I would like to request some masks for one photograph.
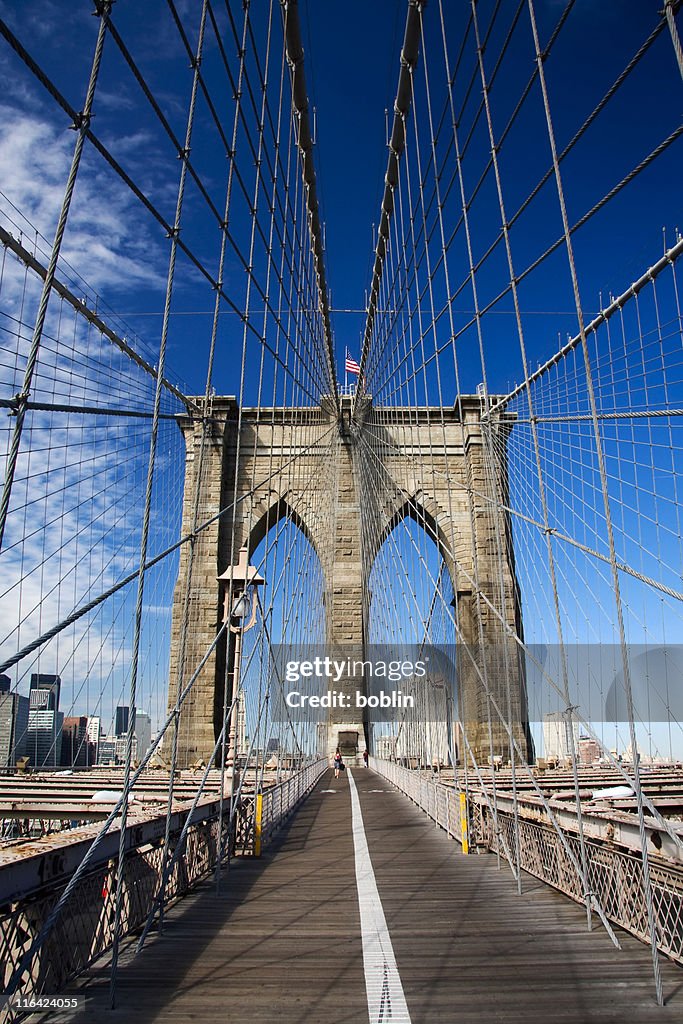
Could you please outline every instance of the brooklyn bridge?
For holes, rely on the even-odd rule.
[[[683,381],[680,0],[611,9],[576,0],[386,0],[322,6],[303,0],[42,1],[0,8],[4,60],[0,152],[0,459],[0,929],[3,1019],[244,1021],[320,1022],[679,1021],[683,1013],[683,547],[681,520]]]

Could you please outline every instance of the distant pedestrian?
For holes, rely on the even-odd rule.
[[[366,748],[363,752],[363,759],[365,768],[369,767],[368,766],[368,757],[369,757],[367,749]]]
[[[335,753],[334,760],[335,778],[340,778],[340,771],[343,770],[343,762],[341,753],[339,748],[337,748]]]

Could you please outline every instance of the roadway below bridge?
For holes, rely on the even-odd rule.
[[[622,950],[616,950],[599,923],[588,933],[584,909],[541,882],[525,874],[522,898],[506,865],[498,871],[495,855],[463,856],[459,846],[396,789],[369,769],[355,768],[336,780],[329,771],[261,858],[241,858],[234,862],[218,897],[208,881],[168,913],[163,937],[152,937],[137,957],[130,945],[120,958],[116,1014],[108,1011],[109,975],[103,960],[84,977],[85,1010],[52,1017],[56,1021],[199,1022],[229,1021],[233,1024],[389,1024],[491,1024],[519,1024],[551,1020],[556,1024],[635,1021],[639,1024],[683,1020],[683,973],[674,963],[662,962],[666,1006],[656,1006],[649,948],[619,929]]]

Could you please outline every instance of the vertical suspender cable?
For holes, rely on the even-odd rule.
[[[145,575],[153,489],[155,474],[159,416],[175,271],[187,172],[187,165],[191,144],[206,19],[207,0],[203,0],[196,56],[193,65],[193,76],[180,174],[174,223],[171,233],[168,273],[160,343],[155,394],[140,548],[139,568],[129,694],[129,718],[126,742],[120,837],[116,878],[116,896],[110,986],[110,1007],[115,1008],[117,974],[122,910],[125,857],[126,827],[129,797],[133,738],[135,731],[135,709],[137,680],[139,664]]]
[[[528,382],[529,373],[524,335],[510,241],[509,228],[504,203],[497,149],[493,129],[489,98],[489,91],[484,66],[476,4],[476,0],[472,0],[471,4],[486,116],[504,240],[524,376]],[[563,676],[563,689],[567,708],[571,707],[560,607],[551,537],[540,446],[530,386],[526,385],[526,392],[544,522],[549,573],[550,573]],[[588,864],[583,829],[579,790],[577,761],[573,730],[569,730],[572,741],[572,761],[582,869],[584,881],[587,922],[589,928],[591,923],[591,902],[592,896],[588,879]]]
[[[680,5],[672,0],[665,0],[664,13],[668,24],[676,58],[681,75],[683,78],[683,49],[677,27],[675,17],[675,9]]]
[[[657,925],[649,863],[649,852],[644,820],[644,812],[634,711],[629,655],[626,642],[624,619],[608,483],[592,373],[591,361],[584,326],[584,316],[565,201],[564,190],[557,152],[544,69],[544,59],[540,47],[533,0],[528,0],[529,11],[542,93],[559,203],[562,217],[564,237],[580,333],[590,411],[592,422],[604,508],[613,590],[618,623],[631,746],[633,753],[633,770],[642,854],[644,891],[647,908],[653,969],[657,1002],[662,1006],[664,1002],[657,939]]]

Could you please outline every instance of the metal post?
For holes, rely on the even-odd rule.
[[[254,839],[254,857],[260,857],[262,848],[262,829],[263,807],[263,794],[258,791],[255,801]]]
[[[465,855],[469,854],[469,831],[467,796],[463,791],[459,795],[460,809],[460,817],[461,839],[462,853]]]
[[[237,699],[239,688],[241,665],[243,630],[241,625],[235,632],[235,639],[234,658],[231,685],[231,692],[229,698],[231,707],[229,728],[228,747],[226,758],[226,765],[234,767],[236,759],[236,740],[238,709],[237,704]]]
[[[228,858],[230,857],[231,833],[235,820],[236,766],[237,699],[240,678],[243,634],[255,624],[258,605],[256,588],[266,582],[250,563],[247,546],[240,549],[237,563],[228,567],[217,579],[225,584],[223,620],[235,638],[230,700],[228,704],[227,681],[224,702],[223,740],[220,749],[221,793],[218,826],[218,844],[215,871],[216,893],[220,892],[220,873],[223,857],[222,840],[226,767],[231,767],[231,784],[230,811],[228,827]],[[225,753],[226,714],[229,722],[228,749]]]

